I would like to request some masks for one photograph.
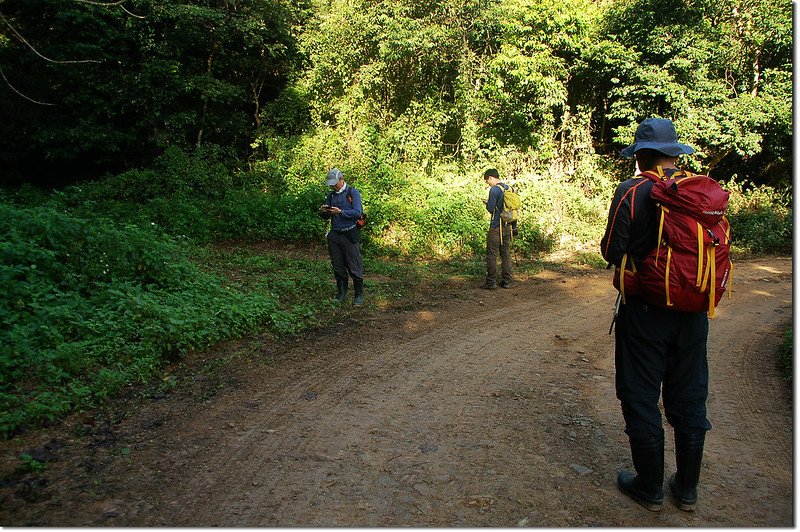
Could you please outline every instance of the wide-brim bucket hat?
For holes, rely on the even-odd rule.
[[[648,118],[641,122],[637,128],[635,135],[634,143],[620,151],[623,157],[631,157],[638,151],[642,149],[653,149],[670,156],[675,156],[694,153],[695,150],[690,146],[677,142],[677,134],[674,124],[669,119],[655,118]]]

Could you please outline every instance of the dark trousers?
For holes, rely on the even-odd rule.
[[[501,226],[503,231],[501,244],[500,227],[494,228],[490,228],[487,233],[486,254],[486,279],[487,283],[495,283],[497,280],[497,258],[499,253],[501,261],[501,270],[502,280],[510,281],[512,273],[511,270],[510,247],[511,239],[511,225]]]
[[[360,251],[360,234],[358,229],[351,229],[353,230],[341,233],[330,230],[327,236],[328,249],[335,278],[340,281],[347,281],[349,274],[354,280],[361,280],[364,276]]]
[[[707,338],[708,334],[708,319],[705,312],[692,313],[680,312],[649,305],[636,296],[626,296],[627,304],[620,307],[616,325],[615,363],[616,367],[616,392],[621,404],[626,427],[625,431],[631,439],[650,441],[654,439],[663,439],[664,433],[658,402],[663,386],[663,403],[667,420],[676,431],[686,434],[703,434],[712,427],[707,418],[706,403],[708,392]]]

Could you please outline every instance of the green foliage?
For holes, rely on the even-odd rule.
[[[0,202],[0,290],[6,295],[0,302],[0,431],[5,436],[24,424],[51,421],[72,410],[90,405],[129,383],[146,381],[157,373],[165,361],[174,359],[189,349],[202,349],[220,340],[253,332],[268,324],[280,335],[298,331],[318,309],[303,302],[285,307],[277,295],[284,292],[319,293],[319,283],[309,283],[296,271],[277,280],[246,290],[216,274],[202,270],[188,259],[190,249],[187,244],[165,235],[154,226],[122,226],[101,218],[87,220],[48,206],[24,208]],[[292,272],[290,264],[279,263],[272,266]]]
[[[139,0],[127,7],[112,3],[4,0],[0,55],[9,98],[0,99],[2,147],[3,177],[19,182],[43,180],[46,174],[60,183],[145,167],[168,146],[188,150],[214,144],[257,166],[271,160],[300,134],[315,140],[308,147],[329,152],[323,163],[310,159],[305,169],[293,177],[307,176],[334,162],[363,174],[381,164],[414,164],[429,174],[432,163],[476,165],[514,153],[534,153],[544,165],[574,166],[588,149],[610,154],[627,142],[638,120],[653,115],[673,118],[684,141],[698,148],[691,165],[776,187],[791,183],[792,139],[792,5],[764,0],[624,0],[600,3],[583,0],[526,2],[521,0],[343,1],[300,3],[283,0],[233,1],[222,3]]]
[[[599,252],[579,252],[574,255],[573,262],[576,264],[589,267],[595,269],[606,269],[607,263]]]
[[[767,0],[620,0],[615,2],[494,0],[342,0],[299,2],[283,0],[179,1],[85,2],[0,0],[0,56],[6,93],[0,100],[0,180],[23,185],[15,194],[0,192],[0,341],[0,432],[7,435],[22,425],[46,421],[94,403],[129,383],[147,381],[181,353],[266,327],[278,334],[291,334],[314,322],[331,307],[316,302],[329,280],[327,260],[309,261],[265,254],[217,253],[192,246],[222,241],[321,242],[327,225],[315,212],[329,191],[321,177],[334,165],[362,192],[369,223],[362,240],[365,259],[374,271],[393,272],[378,256],[413,259],[415,275],[426,277],[454,258],[465,275],[480,275],[489,216],[482,203],[487,194],[480,172],[491,165],[520,192],[523,204],[514,252],[528,257],[558,249],[574,252],[578,263],[598,268],[597,248],[616,181],[632,169],[615,154],[632,139],[637,122],[648,116],[672,117],[682,140],[697,148],[687,165],[730,178],[732,239],[739,252],[789,253],[792,249],[793,71],[791,5]],[[385,298],[409,289],[386,284]],[[35,189],[30,184],[58,184],[57,192]]]
[[[310,125],[311,117],[310,104],[306,89],[299,84],[292,84],[286,86],[276,99],[265,106],[262,112],[263,128],[283,136],[291,136],[300,134]]]
[[[58,202],[63,201],[77,213],[89,217],[100,213],[119,222],[133,224],[154,224],[169,234],[185,236],[196,242],[237,239],[250,241],[269,239],[311,240],[323,233],[323,223],[315,212],[323,198],[319,185],[309,188],[287,188],[270,191],[264,182],[270,176],[253,172],[236,172],[220,161],[225,157],[218,150],[200,149],[187,152],[173,146],[156,159],[152,168],[144,170],[131,170],[105,179],[67,188],[64,193],[56,195]]]
[[[175,146],[170,146],[159,156],[154,161],[149,170],[132,170],[103,180],[101,192],[103,196],[95,198],[98,202],[102,199],[112,199],[130,202],[137,202],[159,198],[169,198],[173,195],[208,198],[219,198],[233,186],[232,173],[228,165],[224,164],[226,153],[215,146],[203,147],[192,150],[183,150]]]
[[[732,241],[735,249],[755,253],[791,253],[793,248],[793,222],[789,192],[782,193],[769,186],[755,187],[751,184],[733,179],[723,186],[730,192],[728,217],[731,224]]]
[[[141,0],[123,5],[119,3],[8,0],[2,3],[3,29],[11,38],[0,47],[0,59],[8,86],[6,97],[0,99],[0,133],[6,141],[0,153],[13,167],[15,181],[51,179],[61,182],[145,164],[167,146],[185,148],[215,144],[243,153],[258,126],[261,107],[275,99],[282,91],[294,66],[300,62],[294,31],[305,15],[298,4],[282,0],[234,0],[223,3]],[[15,36],[21,35],[40,55]]]
[[[17,473],[39,473],[45,470],[47,467],[46,463],[41,462],[33,458],[30,454],[22,453],[20,457],[21,464],[17,468]]]
[[[761,1],[724,0],[720,2],[661,0],[626,0],[609,4],[596,41],[588,49],[584,76],[597,71],[604,74],[586,80],[595,88],[589,91],[602,108],[601,138],[606,138],[606,131],[615,131],[612,140],[619,144],[627,144],[637,123],[648,116],[661,116],[673,119],[683,141],[697,148],[697,152],[691,159],[695,166],[730,175],[736,174],[754,182],[785,186],[791,184],[791,158],[792,134],[789,122],[792,94],[788,80],[792,78],[791,54],[787,43],[791,41],[791,5]]]

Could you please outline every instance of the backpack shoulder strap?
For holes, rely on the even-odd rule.
[[[653,171],[645,171],[639,174],[639,175],[644,177],[649,180],[655,182],[661,181],[662,179],[658,173]]]
[[[678,169],[673,173],[669,176],[666,174],[660,166],[658,166],[655,172],[651,170],[642,172],[640,175],[645,177],[650,180],[655,182],[666,179],[669,177],[673,178],[681,177],[681,176],[686,178],[690,177],[694,177],[698,174],[694,174],[686,170]]]
[[[348,190],[346,198],[351,205],[352,208],[353,204],[353,192],[354,190],[358,192],[358,190],[353,187],[349,185],[348,186]]]
[[[495,187],[499,188],[501,192],[501,196],[500,200],[498,200],[496,204],[495,209],[501,211],[505,208],[503,203],[505,195],[505,190],[501,183],[498,183]]]
[[[635,209],[635,193],[637,188],[644,183],[647,182],[644,179],[629,188],[622,196],[617,204],[612,217],[611,218],[611,223],[609,227],[609,237],[607,241],[605,253],[608,253],[613,237],[613,233],[617,218],[621,208],[627,198],[630,197],[630,219],[634,219]]]

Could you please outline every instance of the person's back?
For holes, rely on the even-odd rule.
[[[486,209],[491,215],[486,244],[486,278],[482,287],[488,289],[497,289],[497,258],[499,254],[501,261],[501,275],[500,286],[505,289],[510,287],[512,273],[511,269],[510,248],[513,228],[513,224],[504,223],[501,217],[504,208],[503,197],[509,186],[499,181],[499,173],[496,169],[490,168],[484,172],[484,181],[489,187],[489,194],[486,202]]]
[[[667,420],[674,427],[677,471],[670,479],[670,488],[679,508],[688,511],[695,510],[705,434],[711,427],[706,414],[708,387],[707,345],[708,317],[704,312],[680,312],[648,303],[636,294],[629,294],[619,309],[616,319],[615,342],[616,393],[621,405],[636,474],[622,470],[616,479],[620,490],[650,510],[659,511],[663,502],[664,452],[664,432],[658,402],[663,390],[663,402]],[[605,259],[620,269],[636,266],[658,243],[658,223],[650,193],[652,182],[639,178],[626,181],[618,186],[611,204],[606,231],[601,242],[601,251]],[[667,176],[680,170],[676,166],[678,155],[693,153],[693,148],[679,143],[672,122],[664,119],[647,119],[638,126],[634,143],[621,151],[624,157],[634,156],[642,172],[661,168]]]
[[[605,234],[601,241],[601,249],[603,257],[610,263],[620,268],[624,254],[628,254],[635,264],[639,264],[648,252],[654,248],[657,243],[656,208],[650,197],[653,184],[647,179],[639,175],[623,182],[618,186],[611,205],[615,205],[614,212],[609,215]],[[629,227],[630,234],[622,238],[614,238],[614,230],[620,227]]]

